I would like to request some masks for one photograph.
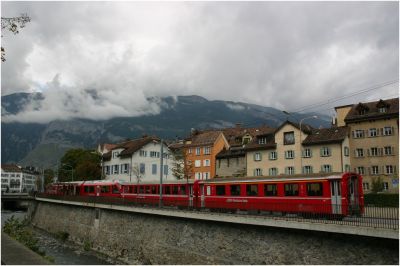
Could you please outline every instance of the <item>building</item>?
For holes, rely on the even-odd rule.
[[[351,169],[356,172],[362,174],[364,178],[363,183],[363,187],[366,192],[371,191],[372,187],[372,181],[380,178],[383,183],[383,191],[394,192],[398,193],[398,188],[399,140],[399,98],[391,99],[341,106],[335,108],[337,115],[336,122],[338,126],[348,125],[351,133],[349,142],[350,150]]]
[[[154,181],[159,181],[160,177],[161,161],[160,163],[161,149],[161,145],[163,145],[163,180],[172,180],[175,178],[172,174],[172,169],[174,166],[174,158],[166,144],[161,142],[159,138],[147,136],[139,139],[131,140],[116,144],[106,153],[102,156],[103,168],[103,174],[106,180],[118,180],[131,182]]]
[[[224,148],[216,157],[216,176],[221,177],[233,177],[246,176],[247,173],[246,154],[245,148],[252,143],[253,139],[259,136],[263,136],[271,133],[275,131],[275,129],[270,127],[264,126],[253,128],[243,128],[238,124],[233,128],[227,128],[222,130],[225,136],[228,141],[230,146],[228,150]]]
[[[23,168],[14,164],[9,164],[7,165],[1,165],[1,191],[5,193],[26,193],[38,190],[37,189],[37,181],[39,177],[39,173],[32,168],[26,167],[28,168]]]
[[[310,126],[306,124],[301,125],[288,121],[286,121],[272,133],[257,136],[250,144],[246,146],[247,176],[269,176],[319,173],[342,172],[350,169],[349,144],[349,131],[347,127],[339,127],[323,129],[314,129]]]
[[[189,168],[188,175],[191,179],[202,180],[210,179],[215,177],[216,173],[215,167],[216,163],[216,156],[221,150],[225,149],[229,149],[229,144],[222,131],[218,130],[198,131],[194,130],[189,138],[185,140],[185,144],[184,148],[185,154],[185,165]]]

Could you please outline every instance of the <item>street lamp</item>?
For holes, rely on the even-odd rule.
[[[72,181],[74,181],[73,177],[73,173],[74,169],[71,165],[63,163],[62,165],[65,166],[71,167],[71,173]]]
[[[300,151],[301,151],[300,157],[301,173],[303,173],[303,167],[302,160],[303,156],[302,151],[302,123],[304,120],[313,118],[316,119],[319,117],[315,115],[313,116],[306,117],[302,119],[301,119],[299,124],[300,130],[300,149],[301,147]]]

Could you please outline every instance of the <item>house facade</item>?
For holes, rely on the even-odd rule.
[[[23,168],[14,164],[9,165],[1,165],[1,191],[5,193],[26,193],[38,190],[37,189],[37,181],[40,174],[32,169]]]
[[[391,99],[336,107],[337,119],[337,125],[345,125],[349,127],[351,132],[349,141],[351,166],[351,170],[363,175],[363,189],[367,192],[371,191],[373,181],[379,179],[383,182],[383,190],[387,192],[393,192],[398,193],[399,169],[399,98]]]
[[[222,131],[212,130],[208,130],[210,131],[193,132],[190,138],[186,139],[184,148],[185,158],[185,164],[190,169],[188,173],[189,178],[197,180],[205,180],[210,179],[215,177],[216,173],[216,156],[221,150],[229,148],[229,144],[224,135]]]
[[[118,180],[130,182],[135,182],[158,181],[160,180],[161,162],[160,163],[161,149],[161,145],[163,145],[163,180],[172,180],[175,178],[172,173],[174,165],[174,157],[166,144],[161,142],[159,138],[153,137],[144,137],[142,138],[128,141],[117,144],[102,156],[103,168],[103,175],[105,179],[112,180]]]
[[[287,175],[336,172],[342,172],[350,168],[348,129],[346,127],[323,129],[314,129],[304,123],[300,129],[300,125],[286,120],[272,135],[260,136],[246,147],[247,171],[247,176],[266,176]]]

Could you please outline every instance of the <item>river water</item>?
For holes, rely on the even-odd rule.
[[[109,258],[103,257],[101,255],[91,251],[84,251],[83,248],[71,242],[67,241],[64,242],[54,237],[50,234],[42,230],[34,229],[35,234],[38,239],[38,245],[40,249],[45,251],[47,256],[51,257],[55,260],[53,264],[62,265],[109,265],[116,264],[116,262]],[[23,220],[26,215],[26,211],[13,211],[1,210],[1,226],[3,227],[5,221],[13,216],[18,219]]]

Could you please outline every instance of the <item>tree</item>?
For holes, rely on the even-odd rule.
[[[141,170],[138,164],[137,163],[133,166],[132,167],[132,173],[134,176],[137,184],[138,186],[140,182],[141,182],[143,178]],[[139,194],[139,190],[137,187],[137,194]]]
[[[173,151],[174,160],[172,168],[172,174],[178,179],[189,179],[192,173],[193,169],[193,165],[185,161],[184,150],[182,147],[181,149],[177,149]]]
[[[30,17],[27,16],[27,14],[21,14],[21,16],[17,17],[5,18],[7,17],[1,17],[1,28],[3,33],[3,30],[7,30],[15,34],[18,34],[20,29],[24,28],[26,23],[30,22]],[[4,63],[5,59],[5,50],[2,46],[1,49],[1,59]],[[3,37],[3,35],[0,36]]]
[[[71,181],[73,173],[74,181],[79,180],[97,180],[101,179],[101,167],[100,169],[101,156],[94,151],[90,150],[81,149],[72,149],[68,150],[60,160],[59,179],[61,181]]]
[[[378,177],[374,178],[376,177],[372,178],[371,192],[373,193],[377,193],[383,191],[384,187],[384,185],[381,177],[379,175]]]

